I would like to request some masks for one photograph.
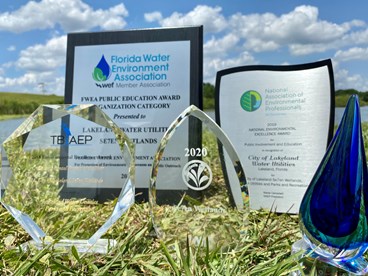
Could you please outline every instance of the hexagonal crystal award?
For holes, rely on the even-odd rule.
[[[134,146],[125,134],[110,118],[95,105],[42,105],[13,132],[1,145],[2,166],[1,175],[1,203],[32,238],[33,240],[23,245],[24,248],[32,244],[39,248],[51,243],[55,247],[68,248],[74,246],[81,252],[89,251],[102,253],[115,244],[115,240],[101,239],[102,235],[115,223],[134,201]]]
[[[174,239],[184,242],[188,240],[191,245],[198,246],[208,246],[212,248],[235,245],[244,231],[247,217],[248,203],[248,194],[245,175],[237,154],[227,136],[213,120],[195,106],[190,106],[173,122],[164,135],[160,143],[153,161],[149,196],[153,222],[157,235],[167,241]],[[244,212],[244,221],[234,221],[232,214],[239,211]],[[225,171],[224,166],[228,167]]]

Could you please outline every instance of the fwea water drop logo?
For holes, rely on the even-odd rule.
[[[242,96],[241,95],[240,103],[241,107],[246,111],[251,112],[255,111],[260,108],[262,102],[262,98],[260,94],[257,91],[251,90],[244,92]]]
[[[64,123],[63,122],[62,126],[64,134],[66,138],[66,140],[69,140],[69,137],[72,135],[70,130],[68,126]]]
[[[104,56],[103,54],[99,62],[96,67],[95,67],[92,75],[94,80],[98,82],[103,82],[109,79],[109,78],[111,74],[111,69]]]

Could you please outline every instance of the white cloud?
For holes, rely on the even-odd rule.
[[[361,30],[353,32],[343,37],[342,40],[343,40],[345,44],[349,45],[354,44],[358,45],[361,44],[368,44],[368,29],[363,29],[365,30]]]
[[[23,75],[19,77],[9,78],[11,77],[4,77],[0,76],[0,89],[8,91],[19,92],[25,92],[38,93],[40,92],[39,87],[39,83],[44,83],[46,91],[50,94],[54,94],[63,95],[64,93],[64,77],[57,76],[56,72],[28,72]]]
[[[216,71],[230,67],[258,63],[252,53],[258,53],[275,51],[287,46],[291,55],[309,55],[315,53],[322,53],[348,43],[352,43],[348,36],[360,34],[360,41],[368,41],[368,31],[364,33],[361,29],[367,25],[362,20],[353,20],[339,24],[320,19],[318,7],[305,5],[299,6],[287,13],[278,16],[272,13],[255,14],[247,14],[237,13],[225,18],[222,14],[222,8],[199,5],[186,14],[176,12],[164,18],[160,12],[145,14],[145,20],[149,22],[157,22],[162,26],[170,26],[195,25],[203,24],[205,32],[214,34],[204,43],[204,80],[213,80]],[[367,39],[362,38],[362,33],[366,35]],[[287,57],[283,59],[287,63]]]
[[[207,57],[223,57],[228,55],[228,54],[232,52],[232,53],[236,52],[237,45],[239,41],[239,38],[234,34],[230,33],[221,38],[217,39],[213,36],[212,35],[211,39],[206,42],[203,47],[204,48],[204,52]]]
[[[302,56],[317,53],[325,53],[329,55],[331,49],[337,49],[334,59],[336,88],[354,88],[364,91],[368,91],[368,80],[361,74],[350,74],[347,69],[342,67],[341,63],[350,60],[363,60],[368,58],[368,30],[364,21],[354,20],[338,24],[320,19],[318,8],[305,5],[297,7],[289,12],[279,16],[272,13],[234,14],[226,18],[223,14],[222,8],[199,5],[187,13],[174,12],[166,18],[158,11],[144,14],[145,21],[152,23],[156,22],[161,26],[165,27],[203,25],[208,38],[204,45],[204,81],[214,83],[216,72],[231,67],[258,64],[262,57],[262,52],[268,51],[273,55],[278,55],[288,49],[290,54]],[[129,14],[123,3],[105,10],[95,9],[80,0],[41,0],[37,2],[31,0],[15,11],[0,13],[0,31],[21,32],[38,29],[48,29],[57,36],[42,44],[36,44],[21,51],[17,60],[8,62],[0,65],[0,88],[7,88],[11,91],[30,91],[39,92],[37,85],[41,82],[45,82],[47,91],[54,93],[63,94],[64,90],[64,71],[66,51],[66,36],[59,36],[65,32],[90,30],[94,28],[106,29],[120,29],[126,26],[125,18]],[[9,67],[14,67],[22,74],[18,77],[5,77]],[[289,65],[288,57],[283,55],[280,60]],[[8,52],[15,48],[8,47]]]
[[[64,95],[65,81],[65,77],[63,76],[61,77],[57,77],[49,82],[46,83],[46,89],[48,93],[55,94]]]
[[[355,27],[365,27],[366,25],[365,21],[359,20],[354,19],[348,22],[343,23],[342,25],[349,29],[351,29]]]
[[[3,64],[2,65],[3,68],[10,68],[14,66],[14,62],[10,61],[11,62],[7,62]]]
[[[335,55],[334,58],[336,61],[340,62],[352,60],[367,60],[368,58],[368,48],[367,48],[354,47],[347,50],[338,50]]]
[[[148,22],[153,22],[162,20],[162,14],[160,12],[156,11],[156,12],[149,13],[145,13],[144,16],[145,20]]]
[[[40,44],[35,45],[21,51],[19,59],[15,63],[16,66],[21,69],[32,72],[44,72],[49,70],[53,70],[57,68],[65,65],[66,51],[66,44],[67,38],[65,34],[64,36],[53,38],[48,41],[44,45]]]
[[[145,14],[145,19],[149,22],[158,21],[160,25],[164,27],[187,26],[200,25],[204,25],[204,31],[208,33],[215,33],[219,32],[223,30],[227,27],[227,23],[225,17],[221,14],[222,8],[217,6],[215,7],[211,7],[203,5],[198,5],[191,11],[185,14],[175,12],[171,15],[163,19],[161,14],[157,12]]]
[[[281,47],[280,46],[277,42],[271,40],[267,41],[260,39],[255,37],[246,41],[245,46],[245,48],[249,50],[250,51],[259,52],[272,51],[276,50]]]
[[[297,44],[293,44],[289,45],[290,52],[294,55],[306,55],[316,53],[322,53],[332,49],[336,49],[349,46],[354,45],[368,44],[368,29],[366,29],[366,25],[363,21],[353,20],[352,21],[341,24],[346,30],[342,36],[335,39],[330,39],[332,40],[324,42]],[[360,27],[359,31],[353,31],[354,27]]]
[[[40,92],[38,85],[40,82],[45,83],[46,90],[52,93],[62,95],[64,92],[64,77],[60,76],[58,70],[65,66],[66,50],[66,35],[63,36],[52,38],[44,44],[39,44],[31,46],[20,52],[19,59],[13,62],[9,62],[1,66],[4,68],[14,67],[26,73],[17,77],[0,77],[0,88],[4,88],[9,91],[32,92]]]
[[[292,11],[278,17],[271,13],[243,15],[239,13],[232,16],[229,21],[231,28],[245,40],[245,46],[247,50],[258,52],[275,50],[283,46],[287,46],[293,55],[303,55],[318,52],[322,52],[332,48],[354,27],[360,27],[365,25],[363,21],[354,20],[350,22],[346,22],[340,25],[319,19],[319,13],[317,7],[303,5],[297,7]]]
[[[157,21],[161,26],[167,27],[189,25],[204,25],[205,32],[216,34],[225,30],[237,37],[239,46],[242,46],[244,51],[255,52],[274,51],[282,47],[287,47],[292,55],[306,55],[325,52],[329,50],[344,46],[355,44],[363,44],[368,43],[368,29],[364,29],[367,24],[363,21],[354,19],[350,21],[339,24],[320,19],[319,16],[319,11],[317,7],[306,5],[297,6],[294,10],[279,16],[269,12],[261,14],[257,13],[249,14],[236,13],[227,18],[223,16],[221,7],[213,7],[202,5],[198,5],[191,11],[185,14],[176,12],[165,18],[158,12],[149,13],[145,14],[146,21],[151,22]]]
[[[335,49],[339,47],[338,46],[335,41],[335,43],[326,43],[306,44],[292,44],[288,46],[290,53],[295,56],[309,55],[315,53],[322,53],[327,51],[331,49]]]
[[[231,67],[255,64],[257,63],[254,57],[247,51],[242,50],[239,44],[240,38],[233,33],[230,33],[226,35],[217,39],[213,35],[204,45],[204,82],[214,83],[217,71],[225,69]]]
[[[19,33],[32,30],[49,29],[54,33],[59,33],[55,26],[60,26],[63,34],[65,32],[90,30],[97,27],[104,30],[119,29],[123,28],[126,24],[124,17],[128,16],[128,12],[123,4],[117,5],[105,10],[99,9],[94,9],[80,0],[42,0],[38,2],[30,1],[16,10],[11,12],[0,13],[0,31],[5,31]],[[10,61],[1,65],[1,69],[0,88],[5,88],[10,91],[22,91],[39,92],[38,83],[45,83],[47,90],[53,93],[64,94],[64,72],[66,53],[66,35],[55,37],[49,40],[44,44],[35,44],[19,52],[19,58],[15,61]],[[16,68],[20,75],[12,77],[6,75],[10,67]],[[15,50],[15,47],[8,47],[8,51]]]
[[[352,75],[346,69],[342,69],[340,70],[336,70],[334,74],[335,81],[335,85],[336,89],[349,89],[351,88],[364,92],[368,91],[368,79],[360,74],[356,74]]]
[[[13,87],[11,88],[16,89],[12,91],[17,91],[18,87],[22,90],[24,86],[35,85],[37,82],[37,78],[36,74],[32,73],[27,73],[22,76],[17,78],[12,78],[4,77],[0,78],[0,88],[7,87]]]
[[[7,49],[7,51],[12,52],[16,50],[16,46],[14,45],[10,45]]]
[[[6,31],[18,33],[38,29],[46,29],[53,28],[58,24],[65,32],[80,31],[84,31],[99,27],[103,29],[116,29],[123,28],[126,24],[124,17],[128,16],[128,12],[122,3],[107,10],[94,9],[80,0],[42,0],[39,2],[30,1],[13,12],[5,12],[0,14],[0,31]]]
[[[223,59],[224,58],[212,58],[208,57],[208,58],[204,57],[204,77],[203,75],[204,82],[214,83],[216,74],[218,71],[232,67],[257,64],[257,62],[253,56],[248,52],[245,51],[236,57]]]

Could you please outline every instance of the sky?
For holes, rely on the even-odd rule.
[[[309,1],[291,0],[206,0],[202,1],[186,0],[129,0],[123,1],[111,0],[107,1],[95,0],[42,0],[38,1],[2,0],[0,7],[0,91],[55,94],[64,96],[67,33],[88,32],[199,25],[204,26],[204,38],[203,81],[214,84],[217,71],[231,67],[247,65],[283,65],[307,63],[325,59],[332,59],[336,89],[344,89],[353,88],[363,92],[368,91],[368,1],[364,0],[347,1],[343,0],[328,1],[314,0]]]

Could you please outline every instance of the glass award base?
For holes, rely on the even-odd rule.
[[[290,276],[309,275],[314,270],[316,275],[334,275],[338,276],[357,275],[367,275],[368,271],[368,262],[362,257],[356,258],[351,260],[341,261],[338,262],[331,259],[325,258],[315,253],[313,249],[303,240],[299,240],[292,245],[292,254],[296,254],[301,251],[303,253],[297,256],[302,259],[303,273],[299,271],[291,273]]]
[[[113,239],[100,239],[94,244],[88,243],[88,240],[77,240],[63,239],[65,240],[60,240],[56,243],[47,241],[42,243],[38,243],[33,240],[27,242],[22,244],[20,248],[24,251],[28,251],[35,248],[35,249],[40,250],[50,245],[54,249],[58,251],[66,252],[70,252],[71,248],[74,246],[79,253],[103,254],[107,254],[110,251],[117,245],[117,241]]]

